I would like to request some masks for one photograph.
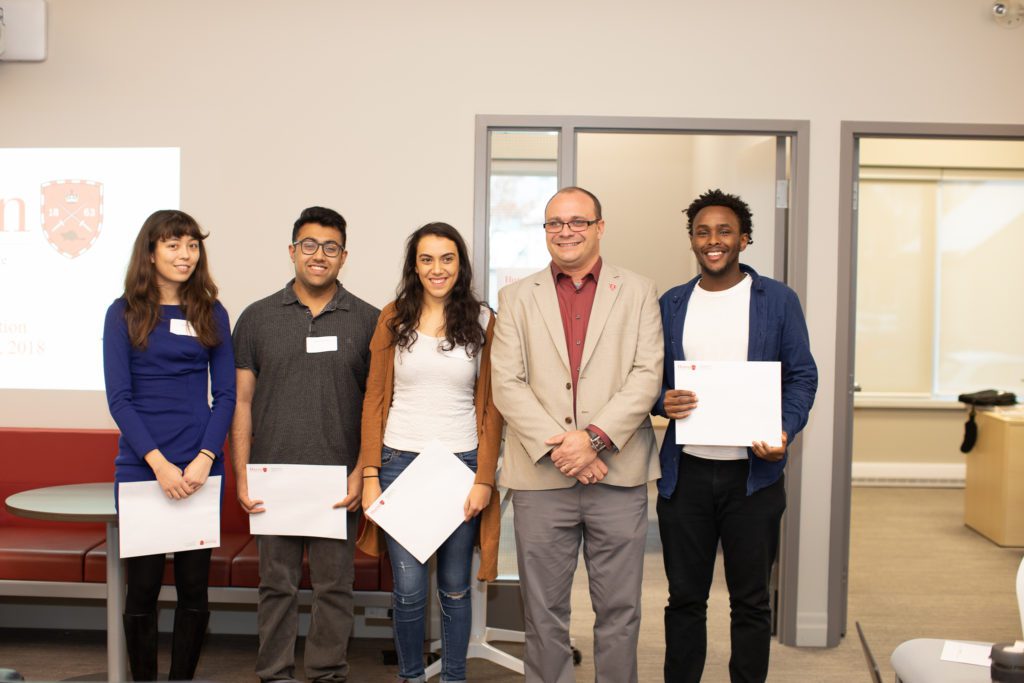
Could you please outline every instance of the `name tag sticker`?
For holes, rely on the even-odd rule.
[[[319,337],[306,337],[306,353],[317,353],[337,351],[338,347],[338,340],[337,336],[323,336]]]
[[[195,337],[197,336],[196,332],[188,321],[184,319],[170,319],[170,333],[177,335]]]

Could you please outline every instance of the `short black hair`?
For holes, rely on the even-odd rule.
[[[602,220],[602,207],[600,202],[596,196],[591,192],[581,187],[575,186],[568,186],[558,190],[549,200],[548,204],[558,195],[576,192],[577,193],[582,193],[591,199],[595,208],[595,220]]]
[[[710,206],[719,206],[733,210],[740,222],[740,233],[748,235],[748,244],[752,244],[752,213],[748,204],[738,196],[723,192],[719,188],[707,191],[694,200],[685,211],[688,219],[687,228],[688,232],[692,237],[693,227],[693,222],[701,210]]]
[[[318,206],[315,206],[304,209],[301,213],[298,219],[295,221],[292,233],[292,242],[294,242],[300,230],[304,225],[313,223],[338,229],[341,234],[341,243],[342,249],[345,249],[347,238],[346,228],[347,226],[346,220],[337,212],[328,208]]]

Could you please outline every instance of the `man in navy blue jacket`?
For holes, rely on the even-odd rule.
[[[701,680],[706,653],[706,609],[717,549],[721,541],[731,609],[731,654],[729,669],[732,682],[767,680],[771,624],[769,580],[778,545],[780,520],[785,507],[784,471],[787,445],[806,424],[817,386],[817,369],[811,354],[805,320],[796,294],[790,288],[739,263],[739,255],[753,239],[750,207],[737,196],[712,189],[699,197],[686,209],[691,245],[701,271],[698,277],[665,293],[660,300],[665,350],[663,388],[652,412],[671,419],[660,453],[662,473],[657,508],[670,598],[665,613],[666,645],[665,680],[675,683]],[[755,442],[748,447],[676,445],[675,421],[699,409],[698,396],[684,387],[675,387],[673,362],[684,360],[781,361],[782,423],[781,447]]]

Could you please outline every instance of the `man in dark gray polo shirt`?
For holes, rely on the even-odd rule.
[[[234,333],[238,399],[232,427],[232,448],[239,504],[250,514],[263,513],[262,501],[249,499],[246,467],[248,463],[342,465],[349,467],[348,494],[338,505],[356,513],[360,508],[361,473],[354,471],[359,452],[361,411],[370,359],[368,347],[380,311],[346,291],[336,279],[346,258],[346,222],[337,212],[320,206],[304,210],[294,225],[289,252],[295,268],[295,278],[280,291],[249,306],[238,319]],[[353,625],[353,563],[357,514],[349,514],[348,541],[312,537],[258,536],[260,581],[258,609],[259,643],[256,672],[262,681],[295,681],[294,652],[298,626],[297,590],[301,579],[303,551],[307,548],[314,601],[304,654],[306,677],[312,681],[343,682],[348,679],[347,646]]]

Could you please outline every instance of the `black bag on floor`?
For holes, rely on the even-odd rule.
[[[1005,406],[1017,404],[1016,394],[1009,392],[1000,392],[996,390],[991,389],[970,393],[960,394],[957,400],[972,407],[965,425],[964,438],[959,450],[965,454],[971,451],[977,441],[977,426],[975,420],[976,406]]]

